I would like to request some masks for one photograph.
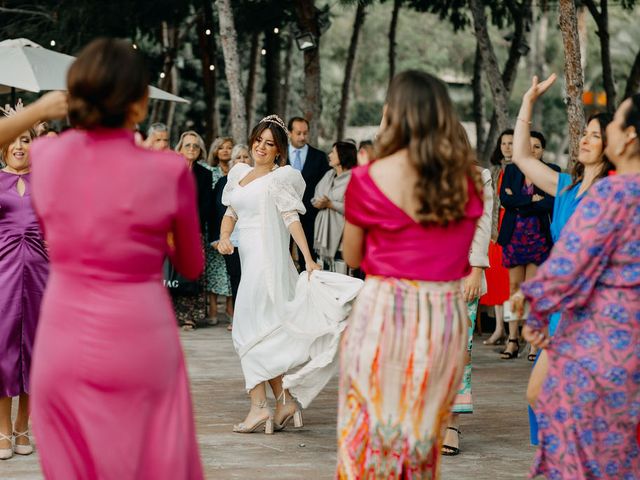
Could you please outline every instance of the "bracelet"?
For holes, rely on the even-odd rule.
[[[532,122],[530,121],[528,121],[520,117],[517,117],[517,120],[527,124],[530,126],[532,125]]]

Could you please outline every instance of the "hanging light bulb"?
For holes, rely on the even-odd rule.
[[[266,49],[262,49],[261,51],[261,55],[264,55],[262,56],[266,55],[267,52]]]
[[[162,72],[160,74],[160,78],[163,79],[164,79],[166,75],[164,74],[166,73]]]
[[[55,47],[56,43],[56,41],[55,40],[51,40],[50,42],[50,46]]]
[[[279,32],[279,28],[277,27],[276,26],[273,30],[274,34],[278,34]]]
[[[211,31],[210,29],[206,29],[205,32],[205,33],[207,36],[211,35]]]
[[[215,66],[214,65],[210,65],[209,68],[210,71],[214,71],[215,70]]]
[[[132,45],[133,49],[137,49],[138,48],[136,44],[134,42]]]

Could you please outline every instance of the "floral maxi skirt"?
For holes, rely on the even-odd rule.
[[[342,343],[338,423],[338,457],[337,478],[353,480],[376,479],[437,479],[443,431],[447,424],[453,402],[460,384],[466,356],[469,321],[459,282],[436,283],[368,276],[351,315]]]

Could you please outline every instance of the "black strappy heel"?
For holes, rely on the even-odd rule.
[[[510,339],[509,338],[508,343],[515,343],[516,345],[516,349],[514,352],[510,352],[506,350],[501,353],[501,359],[504,360],[508,360],[515,359],[517,358],[519,353],[520,347],[518,339]]]

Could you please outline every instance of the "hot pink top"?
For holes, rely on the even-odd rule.
[[[465,218],[445,226],[433,224],[425,226],[417,223],[382,192],[369,175],[369,164],[352,170],[351,180],[347,189],[345,199],[345,214],[347,222],[365,229],[365,252],[361,267],[367,274],[427,281],[448,281],[459,280],[468,274],[470,270],[468,258],[476,224],[483,211],[483,203],[471,180],[469,180],[470,198],[467,205]]]

